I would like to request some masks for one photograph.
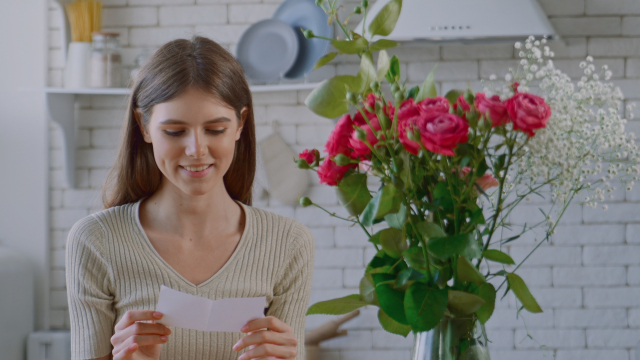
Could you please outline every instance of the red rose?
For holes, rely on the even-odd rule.
[[[415,141],[409,140],[406,134],[408,129],[417,129],[420,134],[420,141],[425,148],[432,152],[448,156],[454,156],[453,149],[460,143],[465,143],[468,139],[468,125],[466,121],[455,114],[433,112],[424,114],[411,118],[399,123],[399,137],[406,150],[416,155],[421,146]]]
[[[506,101],[506,105],[508,113],[513,123],[514,129],[523,131],[531,137],[535,135],[533,130],[545,127],[547,121],[551,115],[551,109],[545,102],[543,98],[529,93],[516,93],[515,95]]]
[[[349,114],[345,114],[336,124],[325,144],[325,152],[328,152],[329,157],[333,157],[340,153],[350,157],[352,150],[348,147],[349,139],[354,131],[353,122]]]
[[[421,111],[426,112],[439,112],[448,113],[450,108],[450,104],[448,100],[441,96],[433,98],[427,98],[418,103],[417,105]]]
[[[315,160],[316,158],[316,154],[317,150],[313,149],[312,150],[306,149],[304,151],[299,154],[299,159],[304,159],[308,164],[312,164]]]
[[[318,168],[317,171],[321,184],[324,184],[332,186],[336,186],[341,181],[345,174],[349,169],[354,168],[358,166],[358,164],[352,164],[341,166],[336,165],[334,161],[327,157]]]
[[[375,102],[380,98],[371,93],[367,95],[367,99],[365,103],[366,106],[361,107],[364,113],[365,113],[370,122],[373,118],[377,118],[377,115],[373,112],[369,112],[366,107],[367,106],[374,110],[375,110]],[[364,118],[358,110],[353,117],[353,122],[359,126],[365,125],[367,124]],[[387,113],[387,106],[383,106],[383,112]]]
[[[458,111],[456,110],[460,107],[461,108],[463,112],[467,112],[471,110],[471,108],[467,101],[465,100],[464,95],[465,94],[461,94],[453,105],[454,111]]]
[[[494,95],[489,98],[488,99],[484,93],[477,93],[475,99],[475,106],[479,113],[483,114],[489,118],[492,123],[492,127],[501,126],[505,124],[509,121],[509,115],[506,108],[506,104],[499,99],[501,98],[497,95]]]
[[[351,154],[352,159],[371,154],[371,150],[367,144],[357,138],[357,133],[358,132],[354,131],[351,136],[349,140],[349,144],[353,151]],[[366,132],[366,138],[370,145],[373,146],[378,142],[378,139],[368,124],[364,124],[359,127]],[[371,125],[376,132],[381,130],[381,126],[377,117],[370,118]]]

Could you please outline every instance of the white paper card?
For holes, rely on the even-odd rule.
[[[162,284],[156,310],[164,314],[163,318],[156,322],[169,326],[206,331],[219,331],[240,332],[241,327],[251,320],[264,317],[264,310],[266,303],[266,297],[242,298],[232,298],[213,300],[177,291]]]

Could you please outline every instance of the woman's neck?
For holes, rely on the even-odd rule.
[[[210,240],[210,234],[218,234],[223,235],[237,231],[240,225],[243,211],[237,203],[232,199],[221,181],[219,185],[204,195],[189,195],[174,186],[162,186],[152,195],[141,204],[141,214],[143,207],[146,221],[155,230],[167,235],[195,241]]]

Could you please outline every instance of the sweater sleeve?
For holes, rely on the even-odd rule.
[[[110,275],[108,258],[102,244],[104,236],[104,230],[98,221],[90,215],[76,222],[70,231],[67,240],[65,257],[67,292],[70,318],[71,344],[71,358],[75,360],[99,358],[108,355],[112,350],[110,339],[113,334],[114,324],[116,314],[113,304],[113,297],[110,284]]]
[[[306,312],[309,305],[314,263],[315,249],[314,240],[310,230],[300,223],[295,222],[290,235],[294,237],[289,255],[279,273],[279,280],[274,289],[274,296],[265,316],[273,316],[281,320],[293,328],[294,335],[298,341],[296,360],[305,360],[305,328]]]

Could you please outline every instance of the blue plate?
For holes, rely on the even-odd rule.
[[[259,83],[267,83],[278,79],[291,68],[297,58],[299,47],[299,42],[294,31],[289,25],[282,21],[275,19],[265,19],[254,24],[243,33],[237,45],[236,54],[238,60],[244,68],[245,74],[252,82]]]
[[[312,71],[315,64],[326,52],[329,45],[329,41],[315,38],[310,40],[305,38],[300,28],[309,29],[313,31],[316,35],[332,38],[332,29],[328,22],[328,16],[320,7],[316,5],[314,0],[286,0],[277,9],[273,17],[286,23],[294,29],[299,41],[299,48],[298,55],[293,65],[284,75],[285,78],[293,79],[302,77]]]

